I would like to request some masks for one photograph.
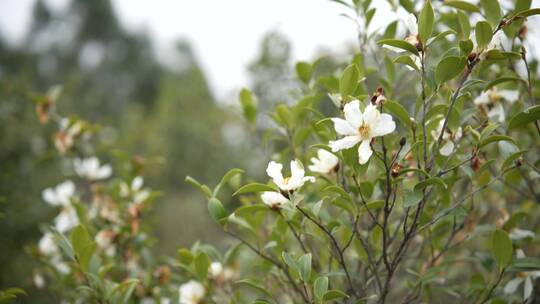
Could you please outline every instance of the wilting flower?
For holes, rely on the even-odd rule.
[[[526,238],[533,238],[535,237],[535,233],[533,231],[516,228],[515,228],[511,230],[509,234],[510,239],[514,240],[518,240]]]
[[[501,100],[505,100],[510,103],[513,103],[518,100],[519,96],[519,92],[516,90],[502,90],[498,91],[495,87],[484,92],[480,95],[474,99],[474,104],[478,106],[490,119],[494,119],[498,118],[499,122],[503,123],[505,119],[505,114],[503,105]]]
[[[110,230],[101,230],[96,234],[95,239],[97,246],[103,251],[104,251],[107,256],[114,256],[116,252],[116,249],[113,242],[115,237],[116,237],[116,233],[114,231]]]
[[[60,130],[55,134],[54,139],[55,146],[60,153],[63,154],[69,150],[73,146],[74,142],[74,137],[80,133],[82,129],[82,122],[77,121],[70,125],[69,119],[63,118],[60,122]]]
[[[281,193],[273,191],[266,191],[261,194],[261,198],[264,204],[265,204],[274,209],[278,209],[282,207],[281,206],[289,201],[286,197],[281,194]]]
[[[58,185],[54,188],[49,188],[45,189],[42,193],[42,197],[45,202],[53,206],[65,206],[70,204],[70,199],[74,196],[75,192],[75,187],[74,183],[68,180]]]
[[[327,151],[323,149],[318,149],[317,154],[318,158],[312,157],[311,160],[312,164],[308,167],[312,172],[316,172],[326,174],[331,172],[337,167],[339,160],[334,154]]]
[[[108,178],[111,174],[112,170],[111,166],[107,164],[102,166],[101,166],[98,157],[89,157],[91,158],[81,159],[78,158],[74,160],[74,167],[75,171],[80,177],[85,178],[91,181],[99,180]]]
[[[283,165],[282,164],[271,161],[268,166],[266,171],[268,175],[279,188],[284,191],[293,191],[303,186],[305,182],[309,181],[311,182],[315,182],[315,178],[312,176],[304,176],[305,172],[303,168],[299,162],[295,161],[290,162],[291,173],[291,177],[284,178],[282,174]]]
[[[462,129],[460,126],[454,134],[447,128],[445,128],[444,133],[442,137],[442,145],[439,150],[440,154],[444,156],[448,156],[453,152],[455,147],[455,143],[462,137]],[[438,140],[443,128],[444,123],[444,119],[441,119],[438,126],[437,130],[433,130],[431,134],[434,139]]]
[[[367,105],[363,113],[359,110],[359,100],[355,100],[345,105],[344,110],[345,119],[337,118],[332,118],[336,132],[346,137],[335,141],[330,141],[329,144],[333,152],[351,148],[360,143],[358,150],[360,164],[365,164],[370,158],[373,152],[369,144],[373,138],[386,135],[394,131],[397,126],[390,115],[385,113],[380,113],[376,106],[371,104]]]
[[[196,304],[201,303],[204,297],[205,293],[205,289],[203,285],[196,281],[193,280],[181,285],[179,289],[180,295],[180,304]]]
[[[533,286],[533,280],[540,278],[540,271],[531,271],[529,272],[518,272],[517,277],[509,281],[504,288],[504,292],[508,294],[512,294],[516,292],[517,289],[521,283],[524,283],[524,287],[523,300],[525,300],[532,296],[534,291]],[[516,254],[517,258],[524,258],[526,257],[523,251],[519,249]]]

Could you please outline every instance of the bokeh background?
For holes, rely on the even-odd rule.
[[[133,154],[142,156],[147,164],[145,175],[148,185],[163,192],[150,219],[155,226],[155,253],[173,255],[179,246],[188,246],[197,240],[219,245],[225,237],[207,216],[206,205],[200,195],[183,182],[185,176],[190,175],[213,186],[229,168],[244,167],[252,178],[262,177],[268,156],[264,129],[270,122],[262,115],[255,130],[251,129],[243,122],[237,102],[238,91],[244,86],[251,88],[258,97],[262,113],[276,103],[291,101],[303,89],[292,81],[295,61],[325,57],[324,65],[330,70],[349,60],[355,49],[356,25],[339,14],[344,11],[340,5],[328,0],[232,0],[228,1],[148,0],[0,0],[0,289],[17,286],[25,289],[30,294],[21,301],[35,304],[42,295],[30,286],[34,261],[25,251],[41,237],[40,228],[54,218],[54,211],[41,201],[41,190],[63,181],[62,164],[54,151],[49,130],[38,123],[32,100],[58,83],[64,87],[58,103],[59,112],[76,116],[103,125],[100,150],[116,157]],[[373,1],[382,7],[375,16],[371,30],[404,16],[404,12],[390,13],[385,1]],[[538,47],[532,45],[528,48],[538,58]],[[538,37],[538,31],[531,26],[531,36]]]

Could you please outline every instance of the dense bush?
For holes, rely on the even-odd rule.
[[[62,117],[55,108],[53,91],[36,105],[40,120],[57,125],[55,144],[71,179],[44,191],[42,199],[60,212],[33,251],[43,266],[35,270],[34,284],[54,290],[60,299],[70,302],[114,303],[302,303],[342,302],[347,303],[456,303],[534,303],[539,300],[540,252],[537,234],[540,224],[539,150],[540,142],[537,66],[527,55],[527,18],[540,14],[540,9],[530,9],[530,1],[507,2],[501,8],[497,0],[481,0],[479,7],[464,1],[425,2],[418,6],[403,0],[393,6],[411,14],[406,20],[393,22],[381,31],[367,31],[376,11],[368,1],[337,1],[348,10],[346,14],[358,23],[360,50],[347,66],[329,74],[317,68],[324,60],[297,63],[296,72],[304,95],[293,104],[278,104],[269,115],[275,123],[274,129],[258,123],[257,98],[247,89],[239,94],[243,112],[252,130],[264,131],[275,149],[266,171],[270,180],[256,181],[243,177],[243,169],[231,169],[213,189],[189,177],[185,179],[207,197],[209,214],[236,243],[223,253],[211,246],[199,243],[179,250],[177,257],[155,257],[150,250],[153,240],[144,216],[159,193],[150,190],[143,183],[144,165],[139,159],[116,159],[114,169],[96,158],[92,140],[100,128],[80,119]],[[225,187],[233,188],[236,205],[223,205],[220,200]],[[329,102],[335,105],[332,114],[321,111]]]

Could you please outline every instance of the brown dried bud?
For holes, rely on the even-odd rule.
[[[166,284],[170,281],[171,277],[171,272],[172,274],[171,268],[167,265],[161,265],[163,266],[158,266],[155,270],[153,274],[158,280],[160,283],[161,284]]]
[[[392,166],[391,173],[392,177],[396,178],[400,173],[402,169],[402,166],[396,163]]]
[[[45,99],[37,104],[36,109],[36,113],[41,124],[45,124],[48,122],[49,118],[49,112],[52,107],[53,103],[50,98],[46,97],[45,98]]]
[[[523,164],[523,158],[519,157],[521,158],[518,158],[515,162],[515,166],[517,167],[521,167]]]
[[[528,31],[527,25],[526,27],[525,25],[521,27],[518,32],[518,36],[520,40],[524,40],[526,38]]]
[[[475,52],[471,52],[468,56],[468,60],[469,62],[473,62],[476,59],[477,55]]]
[[[482,161],[478,156],[475,156],[471,161],[471,169],[472,167],[473,171],[477,171],[481,166],[483,162]]]
[[[399,144],[401,145],[399,146],[404,146],[406,143],[406,138],[404,137],[403,136],[400,140]]]

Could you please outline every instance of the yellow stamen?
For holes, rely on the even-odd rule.
[[[369,137],[371,131],[369,125],[365,124],[364,124],[359,127],[358,131],[361,137],[364,138],[364,139]]]

